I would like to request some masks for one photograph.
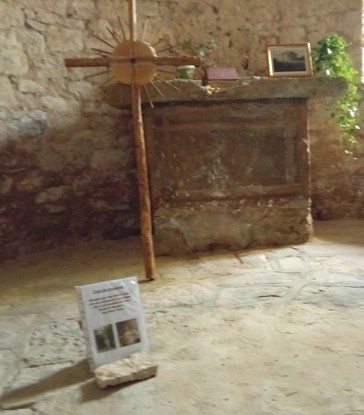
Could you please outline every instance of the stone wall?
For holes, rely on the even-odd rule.
[[[131,133],[130,112],[117,110],[104,103],[102,89],[97,87],[108,79],[106,75],[88,78],[99,69],[65,69],[63,57],[96,56],[91,48],[108,49],[106,45],[91,35],[96,34],[109,42],[114,42],[106,26],[112,27],[120,36],[121,32],[117,16],[127,21],[127,1],[120,0],[0,0],[0,257],[10,257],[29,250],[52,245],[65,239],[94,236],[116,238],[137,230],[138,222],[134,151]],[[351,44],[350,50],[358,69],[361,63],[361,1],[283,0],[264,1],[260,0],[193,1],[137,0],[140,26],[147,21],[145,38],[152,43],[168,34],[172,45],[188,38],[201,43],[214,37],[218,46],[209,63],[236,67],[240,75],[265,75],[266,60],[264,51],[266,43],[316,41],[329,32],[335,31],[345,36]],[[313,188],[317,189],[316,205],[330,204],[331,216],[344,215],[353,209],[344,209],[353,199],[362,201],[355,186],[359,186],[363,173],[363,163],[347,166],[333,143],[329,166],[325,142],[333,142],[332,126],[329,120],[313,131],[312,159],[314,167]],[[338,176],[349,191],[343,194],[337,211],[332,184]],[[358,203],[357,213],[363,215]]]

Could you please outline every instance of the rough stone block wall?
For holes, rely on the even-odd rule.
[[[114,42],[106,26],[121,34],[117,15],[127,21],[127,2],[123,0],[0,0],[0,257],[11,257],[28,250],[51,245],[70,238],[99,236],[117,238],[138,229],[137,194],[133,141],[131,135],[130,112],[116,110],[103,103],[103,93],[99,85],[108,80],[106,75],[88,78],[96,69],[65,69],[63,59],[67,57],[96,56],[91,48],[109,48],[91,34],[96,34],[109,42]],[[218,46],[209,63],[236,67],[240,75],[264,75],[266,70],[265,47],[267,43],[297,43],[309,41],[313,44],[327,33],[333,31],[343,34],[351,44],[350,49],[357,66],[361,66],[361,1],[288,0],[190,1],[137,0],[140,26],[147,20],[146,39],[152,43],[167,34],[173,44],[189,39],[200,43],[214,38]],[[313,146],[312,161],[318,166],[319,178],[317,187],[322,195],[332,194],[331,179],[326,182],[326,146]],[[350,190],[359,184],[362,165],[356,168],[357,178],[343,175]],[[324,126],[321,132],[327,140],[332,140],[331,129]],[[330,209],[335,217],[335,199]],[[342,165],[338,165],[338,176],[342,170]],[[323,196],[317,203],[326,203]]]

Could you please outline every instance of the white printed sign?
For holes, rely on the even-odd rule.
[[[87,352],[91,370],[95,370],[99,366],[128,357],[133,353],[143,351],[148,351],[148,343],[143,313],[140,301],[138,282],[136,276],[127,278],[85,285],[76,287],[82,323],[87,345]]]

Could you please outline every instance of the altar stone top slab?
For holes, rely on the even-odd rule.
[[[214,88],[207,86],[202,86],[201,81],[187,80],[173,80],[168,82],[158,81],[153,81],[161,93],[151,86],[148,89],[151,101],[155,104],[161,103],[182,102],[208,102],[230,100],[228,101],[286,98],[299,98],[332,97],[340,96],[344,94],[347,88],[347,84],[345,78],[316,77],[298,78],[283,78],[249,77],[241,78],[236,85],[226,88]],[[121,84],[112,84],[104,88],[106,102],[111,105],[118,108],[123,108],[130,107],[131,102],[129,86]],[[142,95],[143,103],[149,103],[148,96],[144,92]]]

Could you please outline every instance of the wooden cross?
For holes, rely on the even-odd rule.
[[[107,67],[116,80],[131,86],[131,93],[134,137],[136,150],[140,214],[140,223],[142,244],[146,279],[150,281],[155,280],[155,261],[152,230],[152,220],[147,160],[142,111],[141,87],[152,81],[156,73],[157,66],[162,65],[176,66],[189,64],[197,66],[201,65],[201,59],[187,56],[163,57],[158,57],[153,47],[146,42],[137,39],[137,25],[136,0],[128,0],[129,6],[129,39],[126,39],[124,32],[124,41],[118,43],[113,52],[109,56],[98,58],[85,58],[65,59],[65,67]],[[113,31],[109,30],[113,37],[117,40]]]

